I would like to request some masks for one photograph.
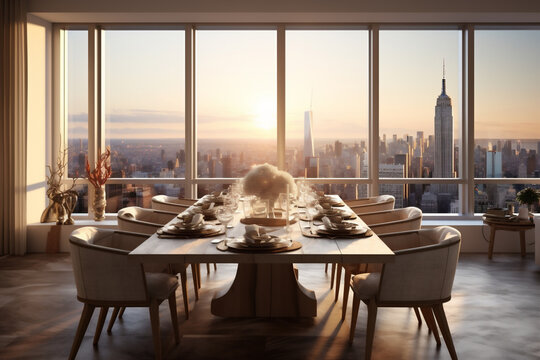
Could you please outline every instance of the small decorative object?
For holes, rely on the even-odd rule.
[[[528,187],[517,193],[516,199],[522,206],[519,210],[518,218],[526,220],[530,219],[529,218],[529,213],[532,209],[532,205],[538,203],[540,196],[539,192],[532,188]]]
[[[97,221],[105,220],[106,197],[105,199],[105,184],[109,177],[111,176],[112,172],[110,164],[110,157],[111,153],[109,147],[107,147],[105,152],[98,151],[99,155],[98,159],[97,159],[95,168],[91,171],[88,159],[86,162],[86,169],[88,180],[94,187],[94,199],[93,204],[94,220]]]
[[[297,191],[296,185],[292,176],[287,172],[279,170],[274,166],[267,163],[261,165],[255,166],[249,171],[243,179],[243,190],[246,195],[254,195],[262,199],[269,200],[272,207],[280,193],[285,193],[287,190],[287,185],[289,185],[289,192],[295,195]]]
[[[47,176],[47,183],[48,187],[47,191],[47,195],[50,201],[48,206],[42,213],[40,223],[54,222],[58,225],[67,224],[65,225],[70,225],[74,223],[71,215],[77,203],[78,195],[73,189],[76,184],[77,178],[74,178],[70,187],[66,190],[62,190],[62,180],[65,174],[67,167],[67,157],[68,149],[59,152],[59,155],[56,161],[56,166],[54,167],[48,165],[49,176]]]

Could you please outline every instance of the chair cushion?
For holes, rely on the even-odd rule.
[[[373,297],[377,294],[379,287],[380,277],[380,273],[363,273],[354,276],[351,281],[351,285],[354,293],[360,297],[360,299],[365,300],[369,299]]]
[[[178,278],[173,275],[162,273],[145,273],[146,280],[148,293],[149,297],[161,300],[168,298],[171,292],[175,291],[178,286]]]

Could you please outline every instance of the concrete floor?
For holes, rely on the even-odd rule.
[[[210,314],[210,300],[215,290],[233,279],[236,265],[218,264],[218,271],[207,274],[203,267],[201,299],[194,302],[191,283],[189,282],[191,314],[189,321],[185,321],[181,291],[177,292],[181,340],[179,345],[174,344],[169,312],[165,302],[160,308],[163,351],[166,358],[183,359],[363,359],[366,313],[365,305],[361,306],[354,345],[347,345],[351,308],[345,322],[340,321],[341,303],[333,303],[333,291],[329,290],[329,276],[325,274],[323,264],[299,264],[300,282],[316,291],[318,302],[318,316],[313,319],[221,319]],[[460,359],[540,359],[540,275],[540,268],[535,265],[531,257],[522,260],[518,255],[495,255],[491,262],[486,255],[463,254],[460,259],[453,290],[453,298],[445,307],[457,352]],[[69,255],[63,254],[53,255],[38,254],[0,259],[0,359],[67,359],[83,305],[77,301]],[[373,359],[450,359],[445,343],[438,349],[425,324],[419,328],[413,310],[384,308],[379,311],[374,342]],[[148,310],[130,308],[116,324],[110,336],[104,331],[97,347],[92,346],[92,338],[97,318],[96,312],[78,353],[78,359],[153,359],[152,341]]]

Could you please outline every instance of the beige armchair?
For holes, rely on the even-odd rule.
[[[397,209],[359,215],[362,220],[379,236],[384,234],[415,230],[421,229],[422,212],[419,208],[413,207],[406,207],[408,208]],[[352,275],[365,271],[366,264],[347,264],[342,266],[345,271],[343,295],[342,320],[345,320],[349,291],[348,283],[349,283]],[[336,282],[335,302],[337,301],[339,294],[341,275],[341,267],[338,267]],[[419,321],[421,321],[417,310],[415,309]]]
[[[101,308],[93,344],[97,344],[109,307],[149,307],[156,359],[161,359],[161,345],[159,325],[159,305],[163,300],[168,299],[176,344],[180,341],[177,317],[175,291],[179,285],[176,276],[165,273],[149,273],[144,271],[144,266],[128,260],[128,253],[142,242],[147,236],[118,231],[99,229],[92,227],[83,227],[72,232],[69,240],[78,300],[84,303],[83,309],[69,358],[74,359],[77,353],[95,308]]]
[[[353,308],[349,341],[353,342],[360,301],[367,303],[368,311],[365,358],[370,360],[372,350],[377,312],[378,307],[417,307],[433,311],[452,359],[458,359],[442,304],[450,300],[453,283],[458,259],[461,240],[461,234],[456,229],[444,226],[431,229],[426,229],[410,232],[390,234],[381,237],[391,248],[395,249],[395,262],[383,264],[381,272],[364,273],[355,276],[351,282],[351,287],[354,293]]]
[[[394,196],[390,195],[381,195],[372,197],[353,200],[345,200],[344,202],[357,214],[363,214],[373,212],[377,212],[387,210],[391,210],[394,208],[395,200]],[[336,275],[336,271],[340,271],[336,263],[332,264],[331,273],[330,288],[332,289],[334,285],[334,280]],[[325,266],[325,273],[328,269],[328,263]],[[335,293],[339,293],[339,290]],[[336,299],[337,302],[337,296]]]
[[[173,212],[178,214],[186,210],[198,200],[190,199],[181,199],[165,195],[156,195],[152,197],[152,209]]]
[[[134,206],[124,208],[118,211],[117,216],[118,226],[120,230],[145,234],[149,236],[153,234],[160,228],[176,217],[177,213],[158,210],[147,209]],[[184,307],[186,319],[189,319],[189,302],[187,286],[187,276],[186,269],[189,264],[170,264],[172,273],[179,273],[180,275]],[[200,286],[199,264],[191,264],[195,298],[199,300],[199,294],[198,290]],[[111,322],[109,328],[113,327]],[[115,308],[115,313],[118,311]]]
[[[390,195],[381,195],[377,196],[354,200],[345,200],[345,202],[356,214],[360,214],[381,211],[387,210],[391,210],[394,208],[395,200],[394,196]]]

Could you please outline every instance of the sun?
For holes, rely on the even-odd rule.
[[[265,99],[259,101],[254,108],[253,121],[256,128],[264,130],[271,130],[276,128],[277,123],[277,119],[276,102],[269,99]]]

